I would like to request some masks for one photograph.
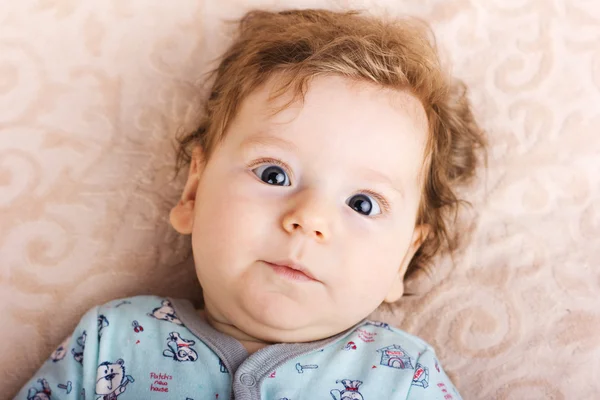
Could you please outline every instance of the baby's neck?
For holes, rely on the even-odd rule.
[[[207,314],[205,310],[199,309],[197,312],[201,318],[215,329],[232,337],[237,340],[242,344],[249,354],[252,354],[257,351],[271,344],[266,342],[256,340],[252,338],[233,326],[221,323],[211,318],[209,314]]]
[[[250,354],[252,354],[257,351],[267,346],[268,346],[268,344],[259,342],[249,341],[239,340],[240,342],[248,352]]]

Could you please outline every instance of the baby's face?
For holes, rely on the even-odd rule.
[[[366,83],[355,84],[338,76],[313,79],[303,105],[298,103],[271,117],[272,107],[283,104],[287,98],[269,102],[266,98],[273,86],[270,82],[245,99],[224,140],[215,150],[206,164],[191,168],[191,176],[186,189],[195,193],[184,194],[184,205],[193,210],[192,224],[187,231],[191,232],[197,274],[203,287],[206,309],[213,317],[232,324],[248,334],[266,341],[281,342],[317,340],[338,333],[366,317],[384,301],[394,301],[401,296],[404,272],[419,244],[420,228],[415,226],[421,191],[420,177],[427,134],[426,115],[419,101],[408,93],[381,89]],[[273,265],[297,263],[291,268]],[[293,268],[303,269],[305,273],[296,272]]]

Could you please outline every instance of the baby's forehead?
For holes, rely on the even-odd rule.
[[[273,76],[252,92],[243,102],[262,110],[265,115],[275,120],[281,121],[307,107],[320,107],[338,102],[344,101],[346,105],[354,101],[362,105],[372,103],[375,109],[373,115],[381,115],[394,110],[399,113],[408,114],[414,121],[417,128],[427,128],[427,116],[422,103],[413,93],[410,88],[399,89],[386,87],[382,85],[330,74],[311,78],[302,97],[295,89],[289,87],[284,90],[282,88],[288,81],[278,75]],[[382,99],[387,99],[390,107],[389,109],[377,108]],[[283,112],[284,116],[280,116]]]
[[[303,97],[295,96],[295,92],[288,90],[277,97],[273,96],[280,88],[280,82],[272,79],[251,93],[243,102],[234,121],[243,126],[243,132],[249,134],[266,132],[281,135],[293,140],[304,137],[308,131],[318,131],[322,134],[319,139],[325,140],[327,135],[346,131],[348,140],[357,140],[364,143],[379,139],[382,145],[387,145],[381,138],[387,133],[394,136],[398,135],[418,146],[424,146],[428,136],[428,125],[426,113],[419,99],[408,90],[392,89],[361,81],[354,81],[342,77],[329,75],[312,79]],[[318,146],[319,142],[307,144]]]

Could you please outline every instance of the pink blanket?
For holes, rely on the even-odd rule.
[[[489,167],[477,187],[469,192],[478,221],[470,230],[474,240],[454,259],[455,270],[449,275],[451,259],[442,257],[432,277],[433,289],[426,295],[405,298],[392,312],[381,312],[379,317],[424,338],[437,348],[440,357],[465,399],[592,399],[600,394],[600,87],[600,3],[582,0],[532,0],[318,1],[195,1],[124,0],[88,1],[66,0],[24,0],[0,3],[0,311],[3,316],[0,332],[0,392],[10,397],[28,379],[88,308],[110,299],[144,293],[198,298],[196,278],[189,264],[174,266],[189,255],[189,239],[178,236],[167,224],[168,211],[176,201],[182,179],[170,182],[173,163],[171,140],[175,131],[192,126],[204,91],[202,74],[230,39],[222,19],[238,17],[253,7],[356,7],[378,12],[415,14],[432,22],[447,61],[453,64],[455,73],[469,84],[477,115],[489,133],[491,145]]]

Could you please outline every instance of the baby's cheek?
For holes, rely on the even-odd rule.
[[[395,267],[396,262],[389,257],[389,251],[387,256],[383,255],[384,250],[372,251],[371,255],[363,259],[363,262],[356,266],[355,280],[360,290],[363,290],[363,297],[376,303],[381,298],[385,296],[387,290],[390,286],[400,264],[398,261],[398,267]]]
[[[234,229],[237,221],[238,228],[243,211],[243,207],[238,199],[232,191],[222,185],[218,185],[214,187],[209,187],[205,192],[201,193],[196,203],[197,211],[195,224],[197,224],[198,232],[202,236],[206,235],[208,240],[212,236],[222,236],[227,237]]]
[[[381,275],[378,272],[374,271],[371,273],[369,273],[363,276],[361,280],[361,288],[364,292],[364,297],[370,299],[379,298],[386,285],[386,282],[390,280],[386,277]]]
[[[337,287],[338,295],[338,302],[342,303],[357,311],[370,308],[372,305],[377,303],[382,289],[382,278],[377,276],[376,272],[370,268],[369,264],[364,264],[360,265],[355,265],[352,273],[348,267],[348,273],[341,276],[338,282],[333,284]]]

